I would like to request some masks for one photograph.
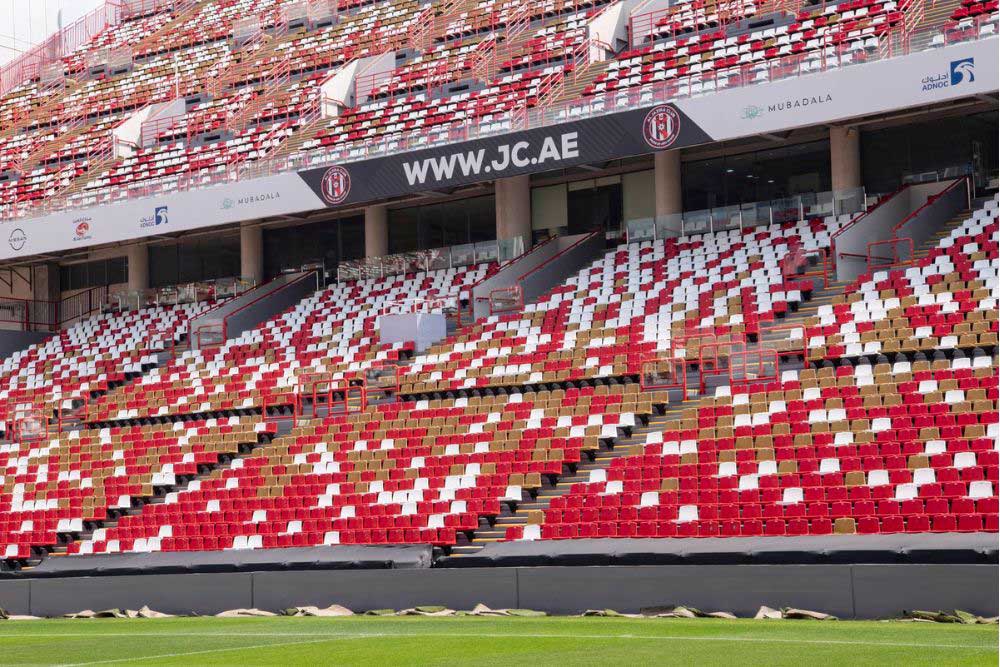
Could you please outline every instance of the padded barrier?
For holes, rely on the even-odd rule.
[[[587,539],[502,542],[488,544],[477,554],[439,559],[435,567],[588,566],[698,564],[803,564],[896,563],[997,564],[998,548],[996,534],[950,534],[878,535],[863,536],[849,535],[788,537],[642,539]]]
[[[421,604],[440,604],[456,609],[471,609],[478,601],[495,608],[514,607],[536,609],[556,614],[575,614],[591,608],[610,608],[633,613],[644,607],[680,604],[750,616],[762,605],[799,607],[831,613],[842,618],[878,618],[895,616],[908,609],[963,609],[982,616],[997,616],[998,568],[994,565],[892,565],[691,565],[370,570],[346,570],[104,576],[0,580],[0,606],[11,613],[49,616],[90,609],[150,607],[168,613],[214,614],[227,609],[253,607],[275,611],[291,606],[340,604],[357,611],[380,608],[403,608]]]
[[[4,578],[35,578],[184,573],[204,573],[265,571],[355,569],[426,569],[431,567],[432,549],[429,545],[407,546],[346,546],[204,552],[171,552],[106,554],[45,559],[39,565],[28,572],[9,572],[0,574]]]

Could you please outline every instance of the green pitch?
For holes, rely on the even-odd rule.
[[[966,626],[915,623],[588,618],[255,618],[239,619],[187,618],[152,620],[82,620],[0,621],[0,665],[41,664],[86,665],[136,664],[151,665],[401,665],[560,665],[594,665],[620,667],[636,665],[807,665],[996,665],[998,661],[998,633],[996,625]]]

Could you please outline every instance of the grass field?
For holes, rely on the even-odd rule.
[[[73,665],[141,664],[146,665],[378,665],[610,665],[621,666],[662,664],[757,665],[964,665],[996,665],[998,661],[998,631],[995,625],[967,626],[914,623],[590,618],[393,618],[351,617],[343,618],[188,618],[145,620],[57,620],[0,622],[0,665],[52,664]]]

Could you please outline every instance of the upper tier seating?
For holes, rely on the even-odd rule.
[[[521,502],[523,492],[542,486],[542,475],[558,475],[605,439],[627,433],[653,410],[654,395],[640,395],[634,384],[630,388],[604,387],[506,396],[383,404],[362,412],[341,413],[306,422],[253,453],[167,497],[166,503],[148,506],[140,513],[120,520],[117,527],[96,532],[89,540],[70,546],[73,553],[247,549],[332,544],[413,543],[456,544],[456,532],[476,530],[480,517],[499,515],[501,502]]]
[[[583,88],[584,100],[557,111],[556,117],[568,118],[618,105],[650,102],[650,85],[671,85],[669,96],[700,94],[736,85],[864,61],[879,54],[889,31],[903,25],[912,0],[850,0],[807,7],[788,22],[779,13],[764,17],[754,0],[681,3],[651,17],[634,17],[634,47],[605,62],[599,48],[588,47],[588,24],[611,4],[603,1],[533,0],[527,4],[496,0],[463,3],[341,2],[338,20],[309,32],[284,32],[279,22],[284,0],[205,0],[181,16],[165,11],[133,16],[97,34],[61,62],[68,76],[65,85],[49,88],[34,80],[16,87],[0,100],[0,126],[16,128],[9,136],[0,131],[0,171],[18,165],[19,181],[0,183],[0,213],[13,216],[40,213],[39,206],[89,206],[146,194],[205,186],[251,173],[247,163],[273,159],[263,170],[289,167],[318,156],[324,161],[370,155],[373,145],[392,151],[455,140],[471,133],[496,133],[518,128],[525,120],[527,109],[569,100]],[[179,120],[160,143],[112,153],[113,127],[135,111],[179,96],[204,105],[230,105],[229,117],[215,119],[228,130],[205,144],[184,135],[194,120]],[[320,123],[321,85],[348,62],[394,51],[398,64],[353,105]],[[931,46],[996,34],[996,2],[969,2],[953,13],[954,24]],[[132,47],[135,65],[121,74],[87,77],[84,65],[91,53]],[[265,33],[244,49],[235,48],[232,37],[237,20],[258,17]],[[268,90],[259,75],[286,61],[290,78],[276,90]],[[774,16],[775,25],[734,34],[732,25],[745,18],[765,20]],[[63,153],[60,139],[66,133],[85,135],[81,150]],[[579,65],[584,76],[568,80]],[[451,14],[434,15],[447,5]]]
[[[814,283],[787,274],[782,265],[791,248],[800,248],[805,256],[829,245],[830,235],[850,218],[842,217],[684,237],[620,246],[578,273],[537,303],[527,305],[522,313],[493,315],[417,357],[403,380],[403,394],[584,379],[639,373],[643,362],[671,351],[697,359],[699,343],[739,340],[792,309],[811,291]]]
[[[89,413],[89,421],[114,421],[144,417],[240,410],[291,404],[306,375],[323,374],[336,380],[352,377],[365,369],[395,362],[412,344],[380,345],[376,325],[379,314],[396,302],[417,298],[440,300],[435,309],[439,312],[467,298],[466,289],[495,269],[495,263],[337,284],[314,294],[286,312],[216,348],[187,351],[176,360],[101,398]]]
[[[588,483],[574,484],[567,495],[553,498],[542,523],[508,529],[507,539],[555,539],[597,537],[683,537],[821,535],[833,533],[962,532],[997,531],[998,437],[998,369],[988,356],[927,362],[864,365],[785,372],[779,381],[739,389],[726,386],[646,436],[633,455],[615,459],[608,470],[594,470]]]

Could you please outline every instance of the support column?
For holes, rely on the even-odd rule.
[[[830,132],[831,187],[833,191],[839,191],[853,189],[861,186],[860,132],[857,127],[837,126],[832,126]]]
[[[128,289],[131,291],[148,289],[149,285],[148,249],[146,245],[142,243],[137,243],[132,245],[128,246],[127,258],[128,262]]]
[[[60,274],[59,265],[55,263],[45,263],[32,266],[29,270],[31,279],[31,298],[38,301],[57,302],[61,300]]]
[[[388,214],[386,205],[373,205],[365,208],[365,257],[380,257],[388,254]]]
[[[531,249],[532,241],[531,201],[530,179],[529,175],[522,175],[495,181],[495,194],[496,228],[497,239],[502,240],[512,239],[520,237],[523,241],[523,251]]]
[[[679,150],[670,150],[654,153],[655,211],[657,218],[682,213],[682,181],[681,158]]]
[[[241,275],[242,279],[252,281],[255,285],[263,282],[264,275],[263,260],[263,244],[262,227],[256,226],[242,225],[240,231],[240,247]]]

